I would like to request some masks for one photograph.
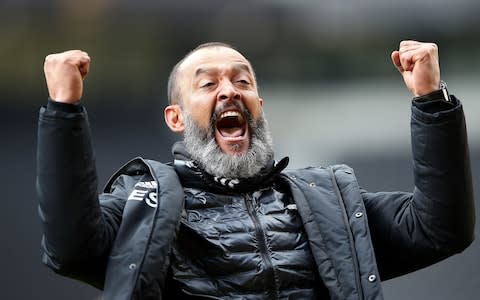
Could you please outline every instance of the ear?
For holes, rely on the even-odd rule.
[[[176,105],[170,105],[166,107],[164,111],[164,115],[165,121],[168,127],[174,132],[179,133],[183,132],[185,127],[181,108],[178,104],[174,104]]]

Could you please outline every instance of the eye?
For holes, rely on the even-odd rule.
[[[202,88],[207,88],[212,86],[216,83],[212,82],[207,82],[203,83],[199,86]]]
[[[237,83],[239,83],[243,85],[250,85],[250,82],[249,81],[244,79],[239,79],[241,80],[237,80]]]

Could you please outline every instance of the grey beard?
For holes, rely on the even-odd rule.
[[[249,129],[251,134],[250,143],[250,147],[246,153],[231,155],[223,152],[216,142],[215,135],[215,124],[213,119],[208,129],[204,129],[199,126],[193,121],[188,113],[183,113],[183,117],[185,122],[184,139],[184,143],[187,150],[191,156],[205,171],[214,176],[230,178],[249,178],[254,176],[273,159],[273,145],[271,136],[266,119],[263,114],[257,121],[253,120],[250,114],[246,112]]]

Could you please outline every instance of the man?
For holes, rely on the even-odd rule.
[[[174,67],[169,80],[169,104],[165,109],[165,122],[171,130],[183,134],[184,140],[173,147],[174,163],[166,164],[140,158],[133,159],[114,175],[101,195],[97,195],[97,178],[85,108],[80,103],[84,78],[89,71],[90,57],[83,51],[69,51],[47,56],[44,67],[50,99],[40,112],[38,143],[38,188],[41,218],[44,226],[43,261],[56,272],[84,281],[104,290],[105,299],[319,299],[382,299],[381,281],[422,268],[465,249],[473,240],[474,214],[471,175],[463,111],[459,99],[449,95],[441,80],[436,44],[402,41],[398,51],[392,52],[392,61],[402,75],[406,85],[415,97],[412,102],[412,142],[415,186],[413,193],[385,192],[371,193],[359,188],[351,168],[345,165],[284,171],[289,159],[274,161],[271,140],[263,112],[253,68],[244,56],[226,44],[212,43],[201,45],[188,54]]]

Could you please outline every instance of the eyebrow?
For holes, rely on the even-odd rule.
[[[195,73],[195,77],[197,77],[203,74],[208,74],[213,73],[218,71],[218,68],[214,67],[200,67],[196,69]],[[230,66],[231,69],[237,71],[245,71],[251,74],[251,73],[250,69],[248,65],[244,63],[235,63]]]

